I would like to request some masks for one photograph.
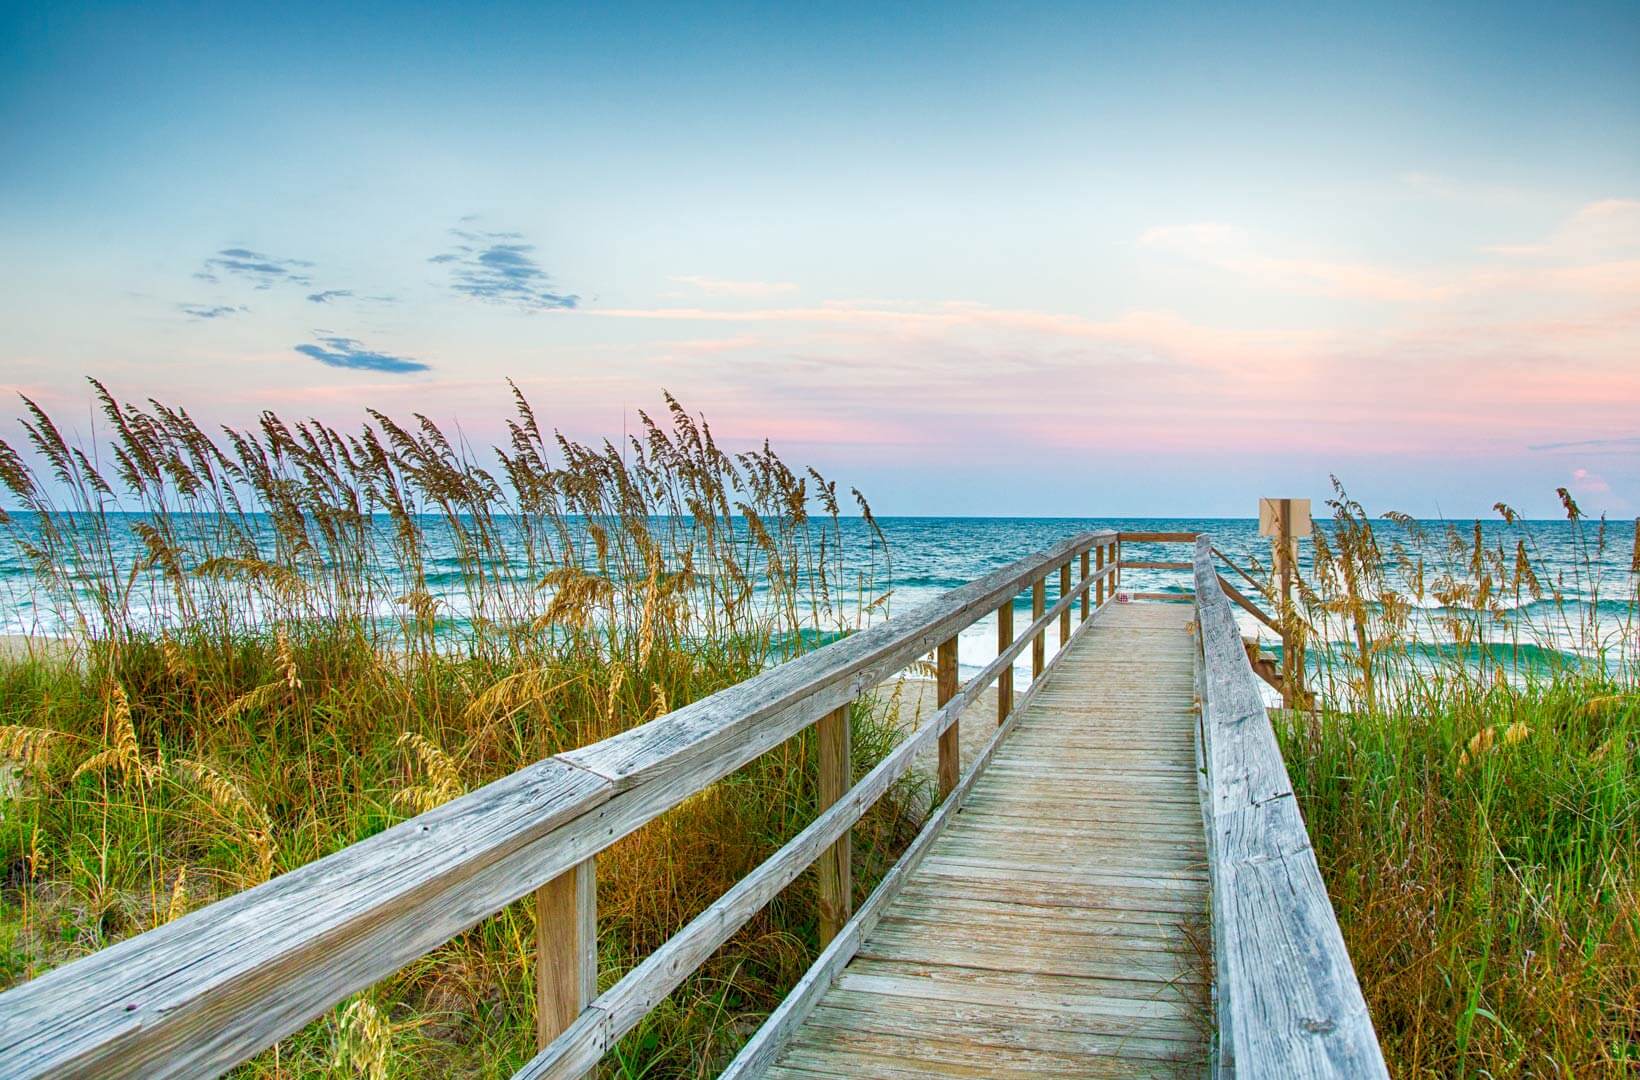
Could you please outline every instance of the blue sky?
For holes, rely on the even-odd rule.
[[[580,437],[608,433],[668,387],[731,440],[761,440],[860,485],[886,512],[1251,513],[1259,493],[1321,494],[1334,471],[1372,506],[1465,515],[1503,499],[1548,514],[1558,485],[1617,515],[1640,510],[1640,9],[1631,5],[1364,5],[1352,12],[1281,5],[831,7],[827,9],[397,5],[240,10],[202,6],[5,8],[0,16],[0,385],[85,416],[82,374],[234,424],[265,408],[356,423],[364,406],[433,413],[481,440],[496,430],[514,377],[552,423]]]

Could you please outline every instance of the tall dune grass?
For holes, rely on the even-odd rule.
[[[626,445],[585,445],[547,431],[517,391],[508,442],[487,462],[422,416],[405,425],[375,412],[357,432],[265,414],[255,430],[207,434],[180,408],[122,404],[95,383],[105,441],[76,441],[26,399],[27,452],[0,443],[0,476],[18,507],[5,522],[31,565],[54,624],[72,630],[73,658],[0,663],[0,760],[9,796],[0,805],[0,986],[11,984],[350,844],[544,756],[605,737],[748,677],[772,661],[851,629],[881,607],[882,538],[844,558],[837,487],[816,473],[794,473],[768,448],[731,456],[675,401]],[[534,1052],[533,908],[522,902],[479,925],[248,1064],[248,1075],[508,1075]],[[609,984],[813,818],[816,751],[809,735],[789,741],[599,856],[600,979]],[[619,1076],[708,1075],[809,963],[817,944],[813,884],[795,883],[611,1053],[606,1071]],[[909,801],[891,796],[856,829],[858,887],[867,889],[909,835]],[[855,755],[863,771],[887,750],[898,733],[865,702],[855,708]]]
[[[1392,1070],[1398,1076],[1634,1076],[1640,1069],[1640,678],[1634,653],[1640,557],[1627,576],[1628,595],[1603,595],[1599,569],[1610,565],[1615,532],[1604,522],[1587,522],[1570,494],[1561,491],[1575,552],[1570,581],[1552,574],[1513,511],[1500,504],[1501,534],[1472,526],[1428,532],[1398,514],[1384,531],[1339,489],[1328,528],[1316,530],[1315,573],[1299,607],[1329,644],[1310,643],[1316,709],[1280,714],[1278,735],[1330,893]]]

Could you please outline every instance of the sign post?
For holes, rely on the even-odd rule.
[[[1282,690],[1284,706],[1289,709],[1302,707],[1307,700],[1304,684],[1304,656],[1303,627],[1292,601],[1292,587],[1296,569],[1299,539],[1313,533],[1309,499],[1261,498],[1259,510],[1260,535],[1272,537],[1273,563],[1279,581],[1280,619],[1283,648],[1282,661]]]

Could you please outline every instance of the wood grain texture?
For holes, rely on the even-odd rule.
[[[1219,583],[1211,545],[1204,536],[1197,543],[1195,570],[1202,656],[1203,721],[1209,790],[1210,832],[1221,1041],[1218,1065],[1223,1076],[1385,1077],[1387,1073],[1376,1036],[1313,854],[1256,678],[1250,666],[1229,603]]]
[[[978,769],[964,777],[960,806],[858,940],[854,956],[829,962],[834,975],[806,987],[807,1008],[778,1012],[727,1076],[1199,1076],[1206,1060],[1210,1016],[1201,954],[1208,889],[1206,846],[1193,758],[1196,722],[1191,611],[1175,606],[1112,604],[1078,627],[1070,645],[1032,686]]]
[[[1014,694],[1014,670],[1011,664],[997,674],[997,724],[1002,725],[1013,708]],[[1000,656],[1014,643],[1014,597],[1010,596],[998,609],[997,620],[997,647]],[[1085,589],[1083,595],[1085,602],[1086,596]]]
[[[597,994],[597,932],[595,859],[587,859],[536,890],[536,1011],[538,1048],[543,1048],[568,1028]]]
[[[1068,561],[1060,567],[1059,578],[1059,595],[1063,597],[1068,596],[1071,590],[1071,565]],[[1059,639],[1061,643],[1069,640],[1071,626],[1072,614],[1071,609],[1067,608],[1061,613],[1059,626],[1060,634]]]
[[[1045,628],[1038,629],[1031,635],[1032,661],[1032,670],[1033,680],[1040,678],[1044,670],[1046,653],[1045,648]],[[1033,628],[1039,626],[1044,613],[1045,595],[1045,577],[1039,577],[1031,584]]]
[[[820,941],[822,946],[830,942],[852,914],[851,831],[845,831],[816,861]],[[822,718],[816,729],[818,748],[818,809],[823,812],[844,796],[852,783],[851,760],[851,707],[844,706]]]
[[[955,788],[961,772],[961,753],[959,723],[955,719],[941,735],[938,746],[938,794],[943,799]],[[957,693],[958,668],[958,642],[955,636],[940,644],[937,653],[937,704],[944,707]]]
[[[1197,539],[1199,534],[1185,531],[1165,532],[1123,531],[1118,535],[1121,540],[1130,542],[1159,543],[1188,543],[1193,544]]]

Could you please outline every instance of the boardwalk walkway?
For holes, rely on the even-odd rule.
[[[113,1075],[218,1076],[534,891],[538,1051],[514,1080],[567,1080],[595,1073],[603,1057],[772,899],[814,867],[823,949],[794,988],[726,1066],[724,1077],[832,1078],[1211,1076],[1215,1079],[1389,1078],[1230,599],[1271,627],[1273,618],[1224,582],[1208,536],[1096,529],[1069,537],[918,606],[602,741],[549,757],[351,846],[0,993],[0,1080]],[[598,990],[597,855],[627,835],[812,727],[821,807],[811,822],[613,984]],[[925,753],[933,753],[942,801],[858,907],[850,881],[852,829]],[[860,696],[934,653],[939,706],[861,777],[851,768],[850,717]],[[1113,599],[1125,569],[1189,572],[1188,603],[1130,603]],[[995,612],[997,656],[964,684],[958,676],[958,636]],[[1191,562],[1123,558],[1123,545],[1192,543]],[[1012,693],[1014,663],[1028,651],[1043,676],[1021,695]],[[964,770],[961,732],[979,726],[989,735]],[[1048,659],[1045,637],[1056,622],[1065,645]],[[1029,622],[1013,624],[1024,591],[1032,596]],[[1012,703],[1000,728],[992,725],[998,699]]]
[[[1179,603],[1111,605],[1080,635],[976,782],[963,806],[767,1075],[779,1077],[1201,1076],[1211,1027],[1207,980],[1209,886],[1195,753],[1193,608]]]

